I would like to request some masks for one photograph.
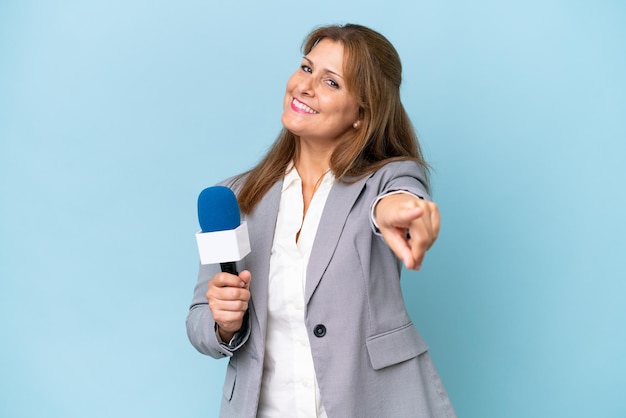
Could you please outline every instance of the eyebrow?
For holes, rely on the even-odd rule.
[[[324,68],[324,71],[330,73],[339,77],[342,79],[344,79],[344,77],[340,74],[327,68]],[[307,56],[303,56],[303,59],[308,61],[311,66],[314,66],[314,62],[309,58]]]

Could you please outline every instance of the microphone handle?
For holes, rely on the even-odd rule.
[[[220,263],[221,271],[236,275],[238,275],[237,269],[236,262],[222,262],[224,263]]]

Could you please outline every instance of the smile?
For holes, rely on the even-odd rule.
[[[291,108],[299,112],[302,112],[310,114],[315,114],[319,113],[319,112],[311,108],[310,107],[294,98],[291,103]]]

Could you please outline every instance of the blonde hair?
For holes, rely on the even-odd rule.
[[[400,89],[402,68],[399,56],[392,44],[381,34],[369,28],[354,23],[341,26],[334,25],[320,27],[314,30],[306,37],[302,48],[305,56],[324,38],[343,44],[344,49],[344,73],[348,90],[355,97],[360,108],[360,125],[341,137],[330,159],[330,168],[337,179],[343,181],[361,177],[377,170],[389,162],[399,160],[415,160],[428,174],[428,165],[423,158],[415,131],[400,99]],[[269,151],[256,167],[239,177],[236,181],[243,182],[237,196],[242,213],[250,213],[272,185],[282,178],[290,162],[298,155],[299,143],[297,136],[283,128]]]

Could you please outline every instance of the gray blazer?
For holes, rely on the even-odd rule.
[[[423,171],[414,162],[393,162],[367,177],[352,183],[337,182],[332,187],[323,212],[310,256],[305,289],[306,306],[305,320],[322,401],[329,418],[407,418],[456,417],[454,410],[427,351],[428,347],[414,326],[406,311],[401,291],[400,278],[401,264],[372,225],[370,215],[373,203],[378,196],[394,190],[405,190],[428,199]],[[201,266],[187,322],[189,340],[201,352],[216,358],[230,357],[224,386],[220,418],[256,418],[263,366],[268,290],[269,261],[281,192],[281,182],[277,182],[247,218],[252,252],[237,267],[251,271],[251,301],[244,327],[232,347],[217,341],[214,322],[205,297],[208,282],[219,269],[217,265]]]

